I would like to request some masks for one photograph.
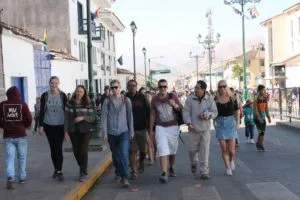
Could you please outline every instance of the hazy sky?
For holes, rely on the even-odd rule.
[[[124,32],[116,34],[117,57],[123,54],[124,62],[123,68],[132,69],[132,33],[129,24],[133,19],[137,25],[136,44],[136,58],[138,71],[143,68],[143,59],[142,48],[147,47],[147,54],[149,57],[158,56],[163,56],[166,58],[155,61],[171,66],[184,63],[189,60],[188,55],[189,51],[202,52],[203,48],[199,45],[196,37],[199,33],[204,37],[207,32],[207,18],[204,16],[208,8],[212,8],[213,14],[213,24],[215,33],[221,33],[220,46],[228,44],[231,41],[241,40],[241,17],[233,12],[232,7],[224,5],[224,0],[118,0],[113,4],[112,9],[120,19],[126,27]],[[259,36],[263,37],[263,30],[259,23],[281,12],[285,9],[299,2],[299,0],[263,0],[255,5],[261,15],[256,19],[246,20],[246,38],[251,38]],[[245,6],[245,10],[254,5],[253,3],[249,3]],[[241,9],[239,4],[232,5],[240,10]]]

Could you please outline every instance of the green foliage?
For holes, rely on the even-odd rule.
[[[242,75],[243,71],[242,65],[241,67],[239,64],[237,64],[233,66],[232,70],[233,78],[238,78]]]

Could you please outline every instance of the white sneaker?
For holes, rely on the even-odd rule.
[[[253,144],[255,143],[253,138],[252,140],[251,138],[250,143]]]
[[[230,167],[233,172],[235,169],[235,163],[233,159],[230,163]]]
[[[227,168],[226,171],[226,175],[231,176],[232,176],[232,170],[229,168]]]
[[[246,139],[246,143],[250,143],[250,138],[248,136]]]

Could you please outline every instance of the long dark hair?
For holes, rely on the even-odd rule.
[[[75,90],[72,96],[72,100],[75,101],[76,95],[76,91],[78,88],[82,88],[84,90],[84,94],[81,100],[81,105],[88,106],[90,103],[90,99],[89,99],[87,91],[84,85],[78,85]]]

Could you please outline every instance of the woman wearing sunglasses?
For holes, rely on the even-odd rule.
[[[237,101],[234,97],[227,85],[225,80],[218,81],[218,90],[216,96],[216,103],[218,111],[218,116],[214,122],[216,132],[216,136],[219,141],[220,146],[222,154],[222,157],[226,167],[226,174],[231,177],[232,171],[235,170],[234,156],[235,154],[235,140],[237,137],[237,132],[239,128],[239,122],[240,118],[238,105]]]

